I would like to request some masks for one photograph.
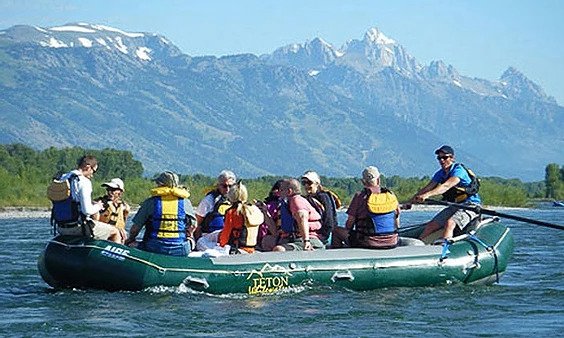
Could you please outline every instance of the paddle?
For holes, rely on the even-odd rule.
[[[537,220],[527,218],[508,214],[498,212],[494,210],[486,209],[476,205],[471,205],[461,204],[450,202],[444,201],[430,200],[426,200],[422,203],[432,205],[452,206],[458,208],[468,210],[487,215],[496,216],[533,224],[546,227],[562,230],[564,230],[564,226],[560,225]]]

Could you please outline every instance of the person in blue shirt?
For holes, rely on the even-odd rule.
[[[456,203],[481,205],[481,199],[477,192],[478,183],[476,177],[465,167],[461,164],[456,162],[453,148],[447,145],[443,145],[434,152],[441,167],[433,176],[429,183],[417,192],[411,201],[415,203],[420,203],[433,196],[443,195],[443,200]],[[454,231],[457,226],[461,230],[469,224],[478,214],[469,210],[464,210],[453,206],[449,206],[438,213],[426,226],[419,239],[423,239],[432,233],[444,227],[443,238],[448,239],[452,238]]]

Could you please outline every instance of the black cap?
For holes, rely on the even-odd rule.
[[[436,150],[435,149],[435,154],[439,154],[439,152],[446,154],[454,155],[454,151],[453,148],[447,145],[444,145],[442,146]]]

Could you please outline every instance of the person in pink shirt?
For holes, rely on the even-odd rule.
[[[290,211],[295,221],[296,234],[294,242],[275,246],[273,251],[290,251],[294,250],[303,251],[309,251],[324,248],[324,244],[320,241],[318,232],[321,228],[321,215],[315,209],[301,194],[301,185],[299,181],[295,179],[286,179],[281,182],[280,189],[280,196],[287,199],[287,203]]]

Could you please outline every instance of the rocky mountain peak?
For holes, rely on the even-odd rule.
[[[432,61],[429,66],[427,66],[422,69],[424,76],[430,79],[455,80],[460,78],[458,71],[451,65],[446,65],[443,61],[439,60],[437,61]]]
[[[382,33],[378,28],[375,27],[368,29],[364,36],[364,40],[363,41],[369,44],[387,45],[396,44],[395,40],[389,38]]]
[[[542,88],[538,85],[526,77],[524,74],[513,67],[509,67],[501,76],[500,81],[505,95],[512,98],[530,100],[538,100],[556,102],[553,97],[548,97]]]

